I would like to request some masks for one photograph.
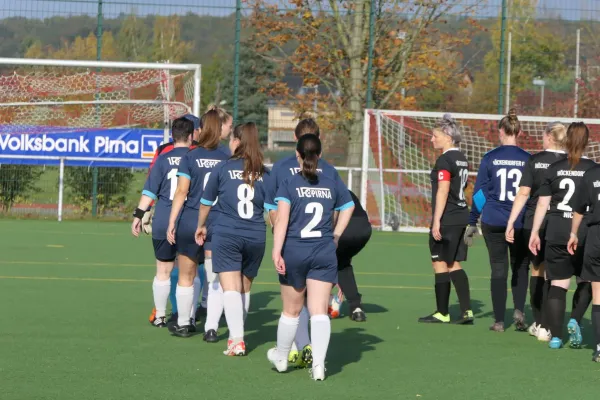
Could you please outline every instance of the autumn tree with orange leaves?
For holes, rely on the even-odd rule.
[[[457,31],[443,31],[444,18],[455,6],[447,0],[426,0],[419,2],[407,2],[399,0],[280,0],[276,4],[271,0],[244,0],[253,10],[247,21],[253,35],[246,43],[255,46],[255,50],[264,57],[276,62],[285,72],[301,77],[305,86],[319,85],[319,94],[312,94],[299,98],[281,81],[269,88],[271,96],[290,101],[298,114],[312,109],[313,96],[318,96],[320,123],[331,122],[335,131],[343,134],[338,139],[347,139],[347,166],[359,166],[360,160],[364,110],[366,103],[371,1],[376,1],[374,20],[373,95],[372,107],[393,109],[408,108],[415,103],[414,92],[422,87],[443,89],[450,84],[454,84],[460,70],[459,48],[469,42],[469,36],[476,26],[473,21],[472,29]],[[468,14],[477,4],[468,7],[461,3],[461,15]],[[400,93],[404,87],[409,95],[403,97]]]

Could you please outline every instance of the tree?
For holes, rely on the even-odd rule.
[[[134,176],[130,169],[124,168],[98,168],[98,202],[101,213],[105,210],[118,208],[125,205],[126,199],[126,195],[133,181]],[[76,200],[81,205],[83,213],[91,211],[93,178],[92,169],[85,167],[72,167],[65,170],[65,184],[72,192]]]
[[[95,60],[97,56],[97,39],[93,31],[86,38],[78,36],[71,42],[64,40],[59,48],[55,48],[52,46],[43,46],[40,41],[35,41],[30,45],[25,54],[25,58],[43,58],[69,60]],[[119,60],[121,57],[115,43],[114,37],[110,31],[105,31],[102,36],[102,60]]]
[[[334,119],[336,127],[348,136],[347,165],[356,166],[360,164],[363,110],[366,104],[366,84],[368,73],[369,22],[371,1],[376,1],[374,48],[373,108],[391,108],[414,102],[414,98],[402,99],[400,88],[413,89],[436,86],[443,88],[449,77],[457,74],[456,64],[448,62],[461,44],[468,42],[470,29],[444,33],[435,26],[443,23],[442,18],[453,6],[444,0],[431,0],[416,3],[397,0],[356,0],[352,1],[334,0],[290,0],[289,8],[284,9],[267,0],[245,0],[254,8],[247,23],[254,29],[250,42],[256,46],[256,51],[279,65],[289,65],[293,73],[301,77],[304,85],[317,85],[325,90],[318,103],[323,110],[332,113],[327,119]],[[275,83],[271,89],[272,95],[294,98],[290,89],[281,83]],[[313,98],[305,97],[297,108],[308,109],[307,103],[312,102]],[[469,11],[462,5],[462,12]]]
[[[150,30],[143,20],[132,13],[123,22],[117,36],[117,41],[118,47],[123,57],[128,61],[143,62],[149,61],[148,50],[150,39]]]
[[[38,180],[43,173],[42,167],[36,166],[3,164],[0,168],[0,209],[6,212],[12,207],[16,200],[26,198],[32,192],[38,190],[35,185]]]
[[[156,16],[154,21],[152,51],[152,59],[155,61],[168,61],[172,63],[178,63],[186,60],[192,47],[191,43],[181,40],[181,29],[179,16],[174,15],[169,16]]]

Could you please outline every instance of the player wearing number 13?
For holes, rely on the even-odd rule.
[[[515,222],[515,242],[508,243],[505,237],[506,227],[525,167],[531,155],[517,146],[517,138],[521,131],[521,126],[514,109],[510,109],[509,114],[499,121],[498,128],[501,145],[485,154],[481,161],[474,190],[473,201],[465,240],[470,244],[480,215],[483,234],[488,251],[491,273],[491,293],[495,322],[491,325],[490,330],[503,333],[506,307],[509,260],[512,273],[511,285],[514,309],[513,318],[517,330],[524,332],[527,328],[524,313],[528,284],[528,272],[529,262],[523,230],[524,211],[520,212]]]

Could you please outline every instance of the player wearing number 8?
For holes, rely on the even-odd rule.
[[[233,156],[220,164],[212,172],[202,196],[196,238],[198,244],[203,245],[207,235],[206,222],[211,209],[218,197],[218,205],[219,217],[211,224],[212,236],[213,270],[223,288],[224,309],[230,335],[225,355],[234,356],[245,355],[244,324],[249,309],[251,284],[258,272],[265,251],[266,229],[264,217],[265,182],[268,177],[268,172],[263,164],[263,156],[260,149],[258,129],[254,123],[246,123],[235,128],[229,142],[229,146]]]
[[[488,251],[491,270],[491,293],[495,322],[491,325],[490,330],[503,333],[506,307],[509,260],[512,273],[511,285],[514,309],[513,318],[517,330],[524,332],[527,328],[524,313],[528,284],[528,274],[529,262],[526,245],[524,241],[523,225],[524,213],[520,213],[515,222],[515,243],[507,243],[505,236],[507,224],[525,166],[531,155],[517,146],[517,137],[521,132],[521,126],[514,109],[510,109],[509,114],[499,121],[498,128],[501,145],[485,154],[481,161],[474,190],[473,201],[465,240],[470,245],[476,229],[476,224],[481,214],[482,231]]]
[[[154,318],[150,321],[154,327],[166,327],[166,309],[171,285],[170,276],[176,256],[176,249],[174,245],[168,242],[166,234],[171,207],[177,184],[176,175],[181,159],[188,152],[192,139],[193,123],[183,118],[173,121],[172,132],[174,146],[172,150],[158,157],[146,181],[138,207],[135,212],[132,227],[132,232],[137,238],[141,228],[141,219],[152,201],[157,201],[152,226],[152,238],[157,266],[156,275],[153,282],[153,288],[155,311]]]

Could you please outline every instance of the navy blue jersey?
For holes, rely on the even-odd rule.
[[[189,147],[179,147],[173,149],[166,153],[160,155],[156,160],[153,167],[150,172],[144,186],[142,194],[147,196],[156,201],[153,225],[152,237],[156,239],[166,239],[166,231],[171,210],[172,202],[177,186],[177,174],[180,161],[189,151]]]
[[[469,225],[475,225],[481,213],[482,215],[482,223],[494,226],[506,226],[511,212],[512,206],[518,191],[522,175],[527,162],[531,156],[528,152],[516,146],[510,145],[504,145],[492,150],[485,154],[481,161],[474,190],[473,201],[469,221]],[[516,229],[522,227],[523,223],[524,210],[522,210],[514,225]]]
[[[267,194],[265,200],[265,209],[270,210],[277,210],[277,205],[274,199],[279,188],[283,181],[300,172],[300,167],[295,154],[286,158],[280,160],[274,163],[270,176],[267,182]],[[346,187],[336,169],[329,163],[319,158],[317,169],[319,175],[325,176]]]
[[[211,172],[220,162],[229,158],[226,154],[219,150],[209,150],[201,147],[197,147],[189,151],[181,160],[177,176],[186,178],[190,180],[190,187],[185,204],[185,208],[199,209],[203,190],[207,182]]]
[[[337,181],[321,174],[317,182],[310,182],[299,173],[281,182],[276,194],[275,202],[284,201],[290,204],[291,208],[286,238],[305,241],[318,240],[325,238],[333,238],[333,216],[335,211],[342,211],[353,206],[353,201],[348,190],[341,180]]]
[[[265,182],[270,171],[265,172],[264,176],[259,178],[253,183],[253,188],[243,180],[244,159],[230,159],[220,164],[213,170],[202,195],[201,203],[205,205],[213,205],[218,196],[218,207],[219,217],[211,224],[212,233],[223,233],[235,236],[242,236],[252,239],[259,239],[264,241],[266,229],[264,213]]]
[[[218,146],[218,150],[219,150],[225,154],[230,157],[232,156],[229,146],[222,143],[221,142]]]

